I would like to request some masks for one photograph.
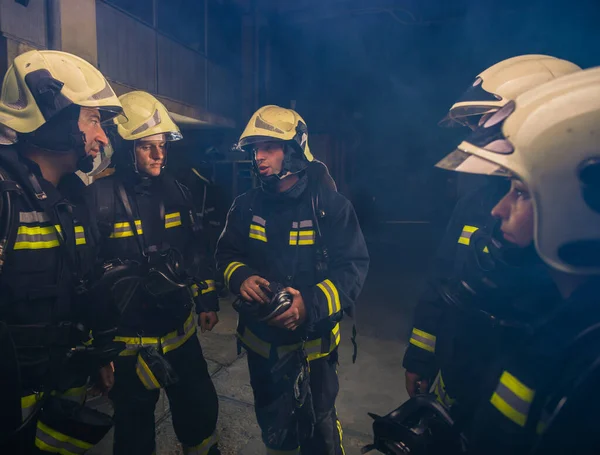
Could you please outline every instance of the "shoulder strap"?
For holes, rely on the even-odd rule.
[[[22,190],[19,184],[11,179],[7,172],[2,168],[0,168],[0,274],[1,274],[7,253],[13,246],[16,240],[18,228],[18,210],[15,208],[13,194],[22,194]]]
[[[112,225],[115,219],[115,212],[116,208],[115,203],[115,195],[114,180],[105,178],[93,183],[95,186],[95,200],[93,201],[97,206],[92,208],[91,212],[95,213],[95,219],[100,233],[103,239],[109,237],[112,231]]]

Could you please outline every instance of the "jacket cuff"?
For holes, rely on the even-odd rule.
[[[226,268],[224,274],[224,280],[225,284],[232,293],[239,296],[241,286],[246,279],[254,275],[258,275],[258,272],[247,266],[247,265],[240,262],[231,262]]]
[[[327,279],[314,286],[300,291],[304,300],[306,311],[306,323],[309,327],[314,328],[324,321],[329,321],[332,319],[339,319],[342,312],[341,302],[337,288],[331,280]]]

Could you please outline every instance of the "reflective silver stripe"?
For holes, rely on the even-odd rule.
[[[433,350],[435,349],[436,342],[435,340],[431,340],[422,336],[418,335],[413,331],[412,335],[411,336],[411,340],[415,340],[420,342],[428,346]]]
[[[206,455],[210,450],[218,441],[218,436],[216,432],[207,438],[200,444],[192,447],[183,446],[183,453],[186,455]]]
[[[179,226],[181,226],[181,216],[180,212],[175,212],[173,213],[167,214],[165,217],[165,228],[167,229]]]
[[[313,221],[311,220],[304,220],[299,223],[297,222],[293,222],[292,224],[292,228],[296,229],[301,228],[305,228],[312,227],[313,225]]]
[[[514,409],[516,411],[526,416],[528,414],[531,403],[524,400],[519,397],[511,390],[502,383],[499,383],[496,389],[495,393]]]
[[[263,237],[266,237],[265,232],[257,230],[253,228],[250,229],[250,234],[252,234]]]
[[[36,404],[41,398],[44,395],[41,393],[37,394],[34,394],[22,397],[21,398],[21,402],[22,416],[23,422],[31,414]]]
[[[252,222],[262,226],[265,227],[266,225],[266,220],[261,217],[254,215],[252,218]]]
[[[154,112],[153,116],[144,123],[134,130],[131,134],[134,135],[139,134],[161,123],[161,118],[159,110],[158,109]]]
[[[186,341],[195,333],[196,325],[194,318],[192,313],[185,322],[183,328],[183,335],[177,335],[177,331],[172,332],[161,339],[161,344],[163,353],[167,354],[166,353],[179,347]]]
[[[53,246],[58,245],[58,239],[55,226],[20,226],[17,231],[17,235],[15,244],[24,243],[31,243],[50,242],[45,246]],[[15,249],[19,249],[17,244]]]
[[[38,212],[35,211],[31,212],[19,212],[19,219],[20,223],[40,223],[49,222],[50,218],[43,212]]]
[[[43,451],[65,454],[84,454],[94,446],[92,444],[72,438],[57,431],[52,429],[39,420],[38,420],[35,445]]]
[[[341,311],[341,306],[337,289],[333,283],[328,279],[327,279],[316,285],[323,291],[325,295],[328,303],[328,315],[330,316],[337,313]]]
[[[156,378],[151,376],[151,372],[147,371],[146,368],[150,369],[149,368],[142,357],[138,355],[136,366],[136,373],[138,377],[144,386],[148,390],[153,390],[161,388],[161,387]]]

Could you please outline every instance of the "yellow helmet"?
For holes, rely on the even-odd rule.
[[[501,61],[490,67],[478,75],[473,83],[453,105],[448,114],[439,124],[443,126],[456,126],[460,125],[469,126],[473,128],[477,126],[482,116],[496,111],[521,94],[535,87],[558,77],[580,71],[580,67],[568,61],[545,55],[530,54],[514,57]]]
[[[143,91],[132,91],[121,96],[119,99],[123,107],[123,116],[115,119],[115,123],[117,123],[117,130],[121,138],[128,141],[132,141],[158,134],[164,134],[167,141],[176,141],[183,138],[179,128],[171,118],[165,106],[151,94]]]
[[[564,272],[578,274],[600,274],[600,147],[599,136],[600,114],[600,66],[561,77],[528,91],[509,103],[489,118],[437,166],[447,169],[480,174],[516,176],[526,184],[532,197],[534,209],[534,242],[540,257],[552,267]]]
[[[295,110],[283,108],[275,105],[268,105],[260,108],[253,114],[245,129],[240,137],[238,144],[239,148],[246,150],[253,144],[266,141],[282,141],[288,143],[304,156],[307,161],[311,161],[314,159],[308,144],[308,132],[306,122]]]
[[[32,50],[16,57],[5,75],[0,96],[0,124],[18,133],[32,133],[69,106],[74,105],[100,109],[104,121],[112,118],[122,112],[121,104],[106,79],[93,65],[81,58],[65,52],[44,50]]]

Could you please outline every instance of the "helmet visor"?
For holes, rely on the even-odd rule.
[[[467,127],[474,130],[480,126],[492,114],[498,110],[499,106],[473,105],[465,105],[463,106],[453,106],[446,116],[438,123],[439,126],[444,127]]]
[[[503,127],[506,119],[515,111],[516,104],[511,100],[507,105],[491,116],[465,140],[460,144],[456,150],[437,163],[436,167],[454,171],[488,175],[511,176],[512,172],[494,161],[494,156],[511,155],[514,151],[514,146],[504,134]],[[484,153],[491,159],[486,159],[475,155],[473,150]]]

